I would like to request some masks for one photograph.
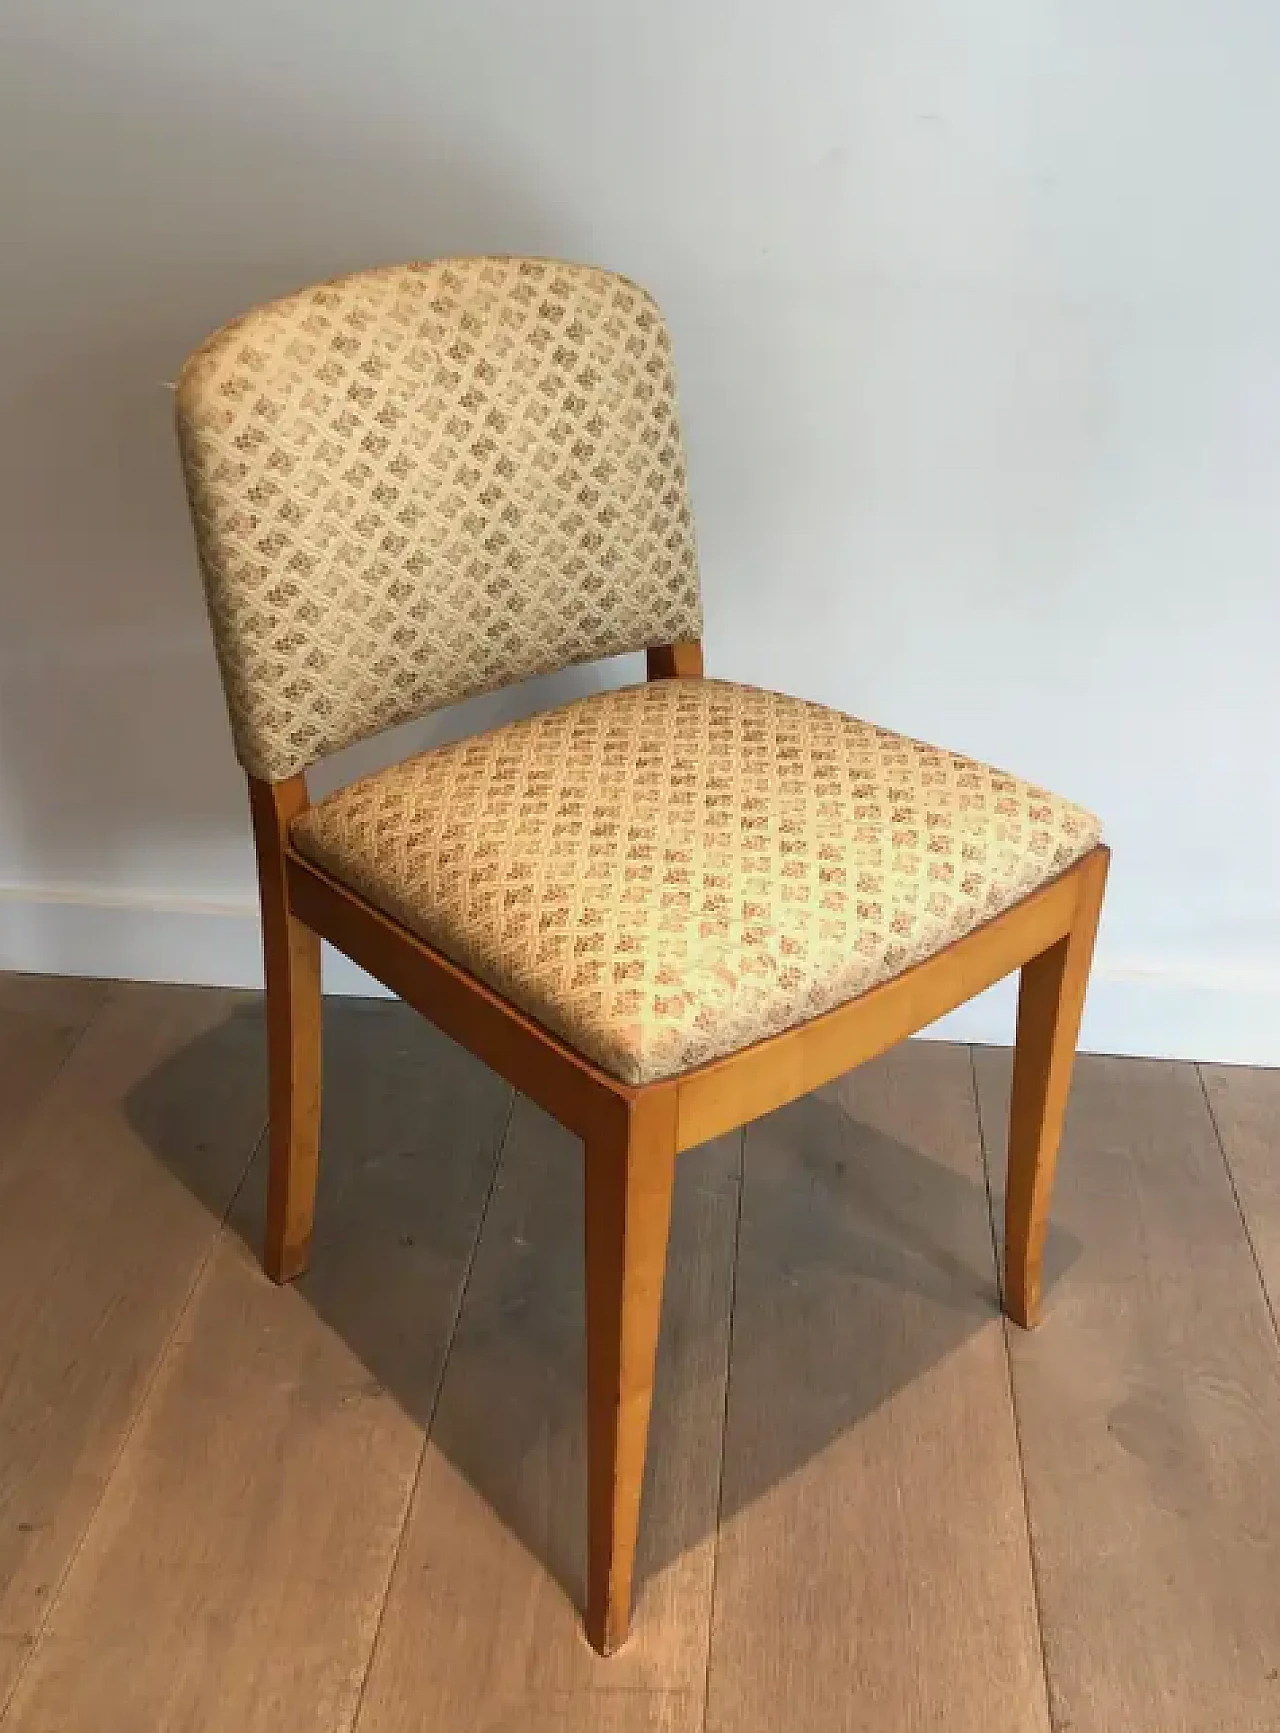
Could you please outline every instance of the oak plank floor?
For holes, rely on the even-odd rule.
[[[13,1146],[15,1135],[32,1106],[41,1098],[85,1029],[105,1004],[110,988],[107,982],[69,978],[0,975],[0,1166]]]
[[[1280,1073],[1121,1060],[1080,1061],[1050,1235],[1047,1322],[1033,1337],[1001,1324],[979,1120],[998,1214],[1009,1055],[917,1043],[680,1164],[632,1642],[602,1663],[582,1639],[581,1188],[577,1145],[481,1067],[397,1005],[343,1001],[327,1007],[324,1155],[313,1271],[284,1292],[258,1274],[263,1120],[261,1003],[254,995],[0,977],[0,1705],[0,1733],[415,1733],[825,1732],[1191,1733],[1280,1729],[1280,1348],[1271,1317],[1280,1293]]]
[[[135,1414],[262,1132],[265,1095],[258,1007],[243,996],[190,989],[119,987],[110,997],[19,1128],[0,1166],[0,1705],[9,1695],[128,1436]]]
[[[374,1002],[329,1008],[329,1091],[314,1273],[283,1293],[265,1279],[239,1230],[222,1237],[68,1582],[14,1698],[7,1726],[27,1733],[215,1729],[231,1733],[310,1733],[351,1723],[509,1107],[507,1087],[402,1006]],[[263,1186],[258,1172],[232,1222],[257,1244]]]
[[[901,1047],[826,1090],[748,1127],[707,1725],[715,1733],[802,1726],[809,1733],[857,1727],[905,1733],[1047,1733],[1048,1725],[1007,1366],[997,1310],[991,1237],[969,1052],[963,1047],[918,1043]]]
[[[574,1139],[527,1102],[520,1101],[463,1312],[360,1719],[361,1733],[415,1733],[422,1728],[519,1728],[525,1733],[693,1731],[702,1723],[741,1137],[723,1139],[683,1157],[677,1179],[638,1569],[637,1619],[633,1638],[616,1658],[603,1662],[590,1649],[580,1631],[584,1557],[583,1299],[581,1150]]]
[[[1273,1733],[1280,1724],[1280,1379],[1276,1338],[1196,1069],[1189,1065],[1084,1056],[1077,1064],[1053,1207],[1058,1232],[1075,1235],[1077,1257],[1049,1292],[1045,1321],[1033,1336],[1009,1325],[1008,1334],[1055,1726],[1078,1733]],[[1002,1167],[1010,1055],[980,1048],[975,1055],[983,1122],[998,1187]]]
[[[1275,1320],[1280,1321],[1280,1069],[1265,1070],[1241,1067],[1202,1065],[1199,1069],[1224,1154]]]

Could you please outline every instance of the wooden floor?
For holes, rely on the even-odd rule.
[[[1280,1073],[1090,1057],[1078,1067],[1052,1227],[1047,1321],[1033,1337],[1000,1322],[994,1259],[1009,1062],[1007,1053],[916,1042],[747,1131],[683,1157],[678,1185],[633,1639],[613,1662],[598,1661],[579,1634],[583,1531],[581,1192],[579,1150],[568,1136],[403,1008],[372,1001],[329,1006],[324,1167],[313,1272],[278,1291],[257,1270],[265,1098],[259,1001],[235,993],[0,977],[0,1730],[4,1733],[424,1733],[641,1733],[854,1733],[1276,1733],[1280,1715]]]

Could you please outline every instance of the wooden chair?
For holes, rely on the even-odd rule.
[[[320,1129],[320,939],[327,939],[576,1133],[585,1145],[589,1559],[585,1629],[603,1654],[626,1638],[675,1160],[679,1153],[794,1099],[879,1053],[1020,967],[1007,1200],[1005,1306],[1024,1327],[1038,1320],[1046,1212],[1109,856],[1089,814],[1010,776],[797,699],[703,679],[700,598],[667,336],[655,305],[629,281],[586,267],[519,259],[460,259],[364,272],[263,306],[215,334],[187,362],[177,391],[178,436],[237,753],[247,773],[261,887],[270,1055],[270,1173],[265,1268],[282,1283],[307,1267]],[[556,667],[644,648],[649,684],[603,693],[409,760],[310,805],[304,771],[324,754],[437,707]]]

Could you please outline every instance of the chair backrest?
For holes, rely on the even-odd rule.
[[[580,661],[701,635],[701,605],[667,330],[651,298],[629,281],[593,268],[520,258],[468,258],[371,270],[305,290],[257,309],[213,334],[187,361],[177,387],[178,431],[205,587],[238,755],[250,774],[276,782],[363,736],[473,694]]]

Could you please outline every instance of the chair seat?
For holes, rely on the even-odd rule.
[[[425,754],[350,785],[306,811],[291,830],[298,851],[473,974],[602,1068],[631,1085],[668,1077],[804,1022],[895,976],[1009,907],[1069,866],[1099,841],[1100,824],[1086,811],[1008,774],[809,702],[722,681],[674,679],[603,693]]]

